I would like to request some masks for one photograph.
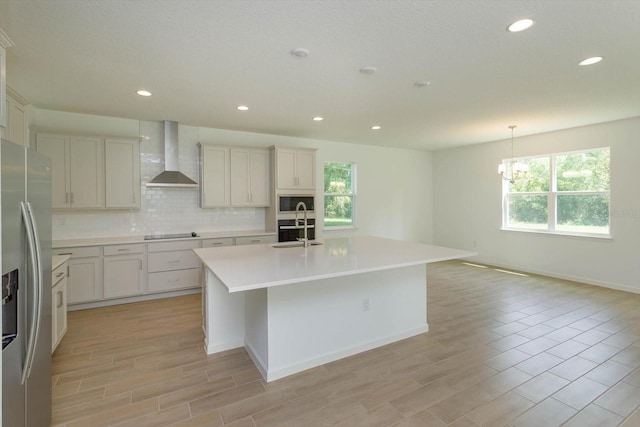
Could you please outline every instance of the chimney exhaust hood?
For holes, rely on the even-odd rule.
[[[165,171],[161,173],[146,183],[146,187],[197,187],[197,183],[179,171],[178,131],[178,122],[172,121],[164,121],[164,141],[165,163]]]

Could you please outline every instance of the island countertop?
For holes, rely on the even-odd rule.
[[[469,257],[478,253],[456,249],[370,236],[328,239],[321,245],[305,247],[284,247],[276,248],[269,244],[193,249],[203,263],[227,288],[230,293],[329,278],[363,273]]]

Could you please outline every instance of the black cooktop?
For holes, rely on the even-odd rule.
[[[193,233],[189,233],[167,234],[156,234],[146,235],[144,236],[144,240],[148,240],[169,239],[184,238],[199,237],[197,233],[195,232],[191,232]]]

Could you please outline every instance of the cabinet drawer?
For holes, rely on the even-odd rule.
[[[199,259],[192,250],[186,250],[182,251],[166,252],[152,253],[148,254],[148,272],[156,272],[187,269],[200,267],[200,263]]]
[[[104,247],[104,255],[107,256],[116,255],[120,255],[132,253],[144,253],[145,245],[143,244],[129,244],[127,245],[113,245]]]
[[[192,240],[182,241],[177,241],[157,243],[148,243],[148,252],[154,252],[173,251],[184,250],[189,249],[200,248],[200,239],[196,239]]]
[[[218,238],[214,239],[208,239],[202,240],[202,247],[205,248],[215,247],[230,246],[234,245],[234,239],[232,238]]]
[[[200,268],[192,269],[174,271],[149,273],[148,287],[149,292],[167,291],[188,288],[200,287]]]
[[[102,246],[93,246],[91,247],[83,247],[63,248],[53,249],[52,254],[55,255],[68,255],[72,258],[94,257],[98,257],[102,255]]]
[[[266,235],[264,236],[256,236],[236,237],[235,241],[236,245],[260,244],[267,243],[276,243],[276,235]]]
[[[53,269],[52,276],[52,286],[55,286],[59,282],[65,278],[66,278],[67,272],[67,263],[65,262],[54,270]]]

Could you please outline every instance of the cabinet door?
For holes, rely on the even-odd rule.
[[[23,107],[16,101],[9,97],[7,97],[7,104],[8,118],[7,122],[8,132],[8,139],[16,144],[27,145],[26,130],[26,120]]]
[[[250,166],[249,170],[251,202],[253,206],[265,207],[270,205],[270,165],[269,152],[266,150],[250,150]]]
[[[103,139],[86,137],[70,137],[69,145],[70,187],[70,199],[72,208],[93,208],[104,207],[104,199],[103,190],[104,186],[103,151]]]
[[[217,207],[230,206],[229,183],[230,174],[229,169],[229,149],[224,147],[201,145],[201,156],[200,163],[201,173],[200,177],[201,207]]]
[[[296,189],[296,183],[297,181],[295,173],[295,168],[296,152],[292,150],[288,150],[278,149],[276,154],[277,160],[276,159],[277,169],[276,173],[277,175],[277,188],[284,189]]]
[[[69,179],[70,179],[68,159],[69,159],[68,147],[69,137],[60,135],[36,134],[36,150],[51,159],[52,187],[52,208],[70,208],[70,198]]]
[[[102,298],[102,258],[73,258],[68,261],[69,268],[68,281],[68,300],[69,304],[101,300]]]
[[[120,256],[104,256],[104,298],[112,298],[143,294],[144,292],[143,286],[145,273],[144,270],[144,261],[142,255],[124,255]]]
[[[304,189],[315,189],[315,153],[311,151],[297,151],[296,156],[295,171],[297,179],[297,188]]]
[[[250,151],[246,149],[230,149],[230,176],[231,198],[231,206],[252,206],[251,200],[250,165]]]
[[[66,332],[67,328],[67,282],[66,278],[55,285],[52,289],[52,352],[56,348]]]
[[[140,150],[138,141],[116,140],[107,139],[105,142],[105,206],[108,208],[140,208]]]

